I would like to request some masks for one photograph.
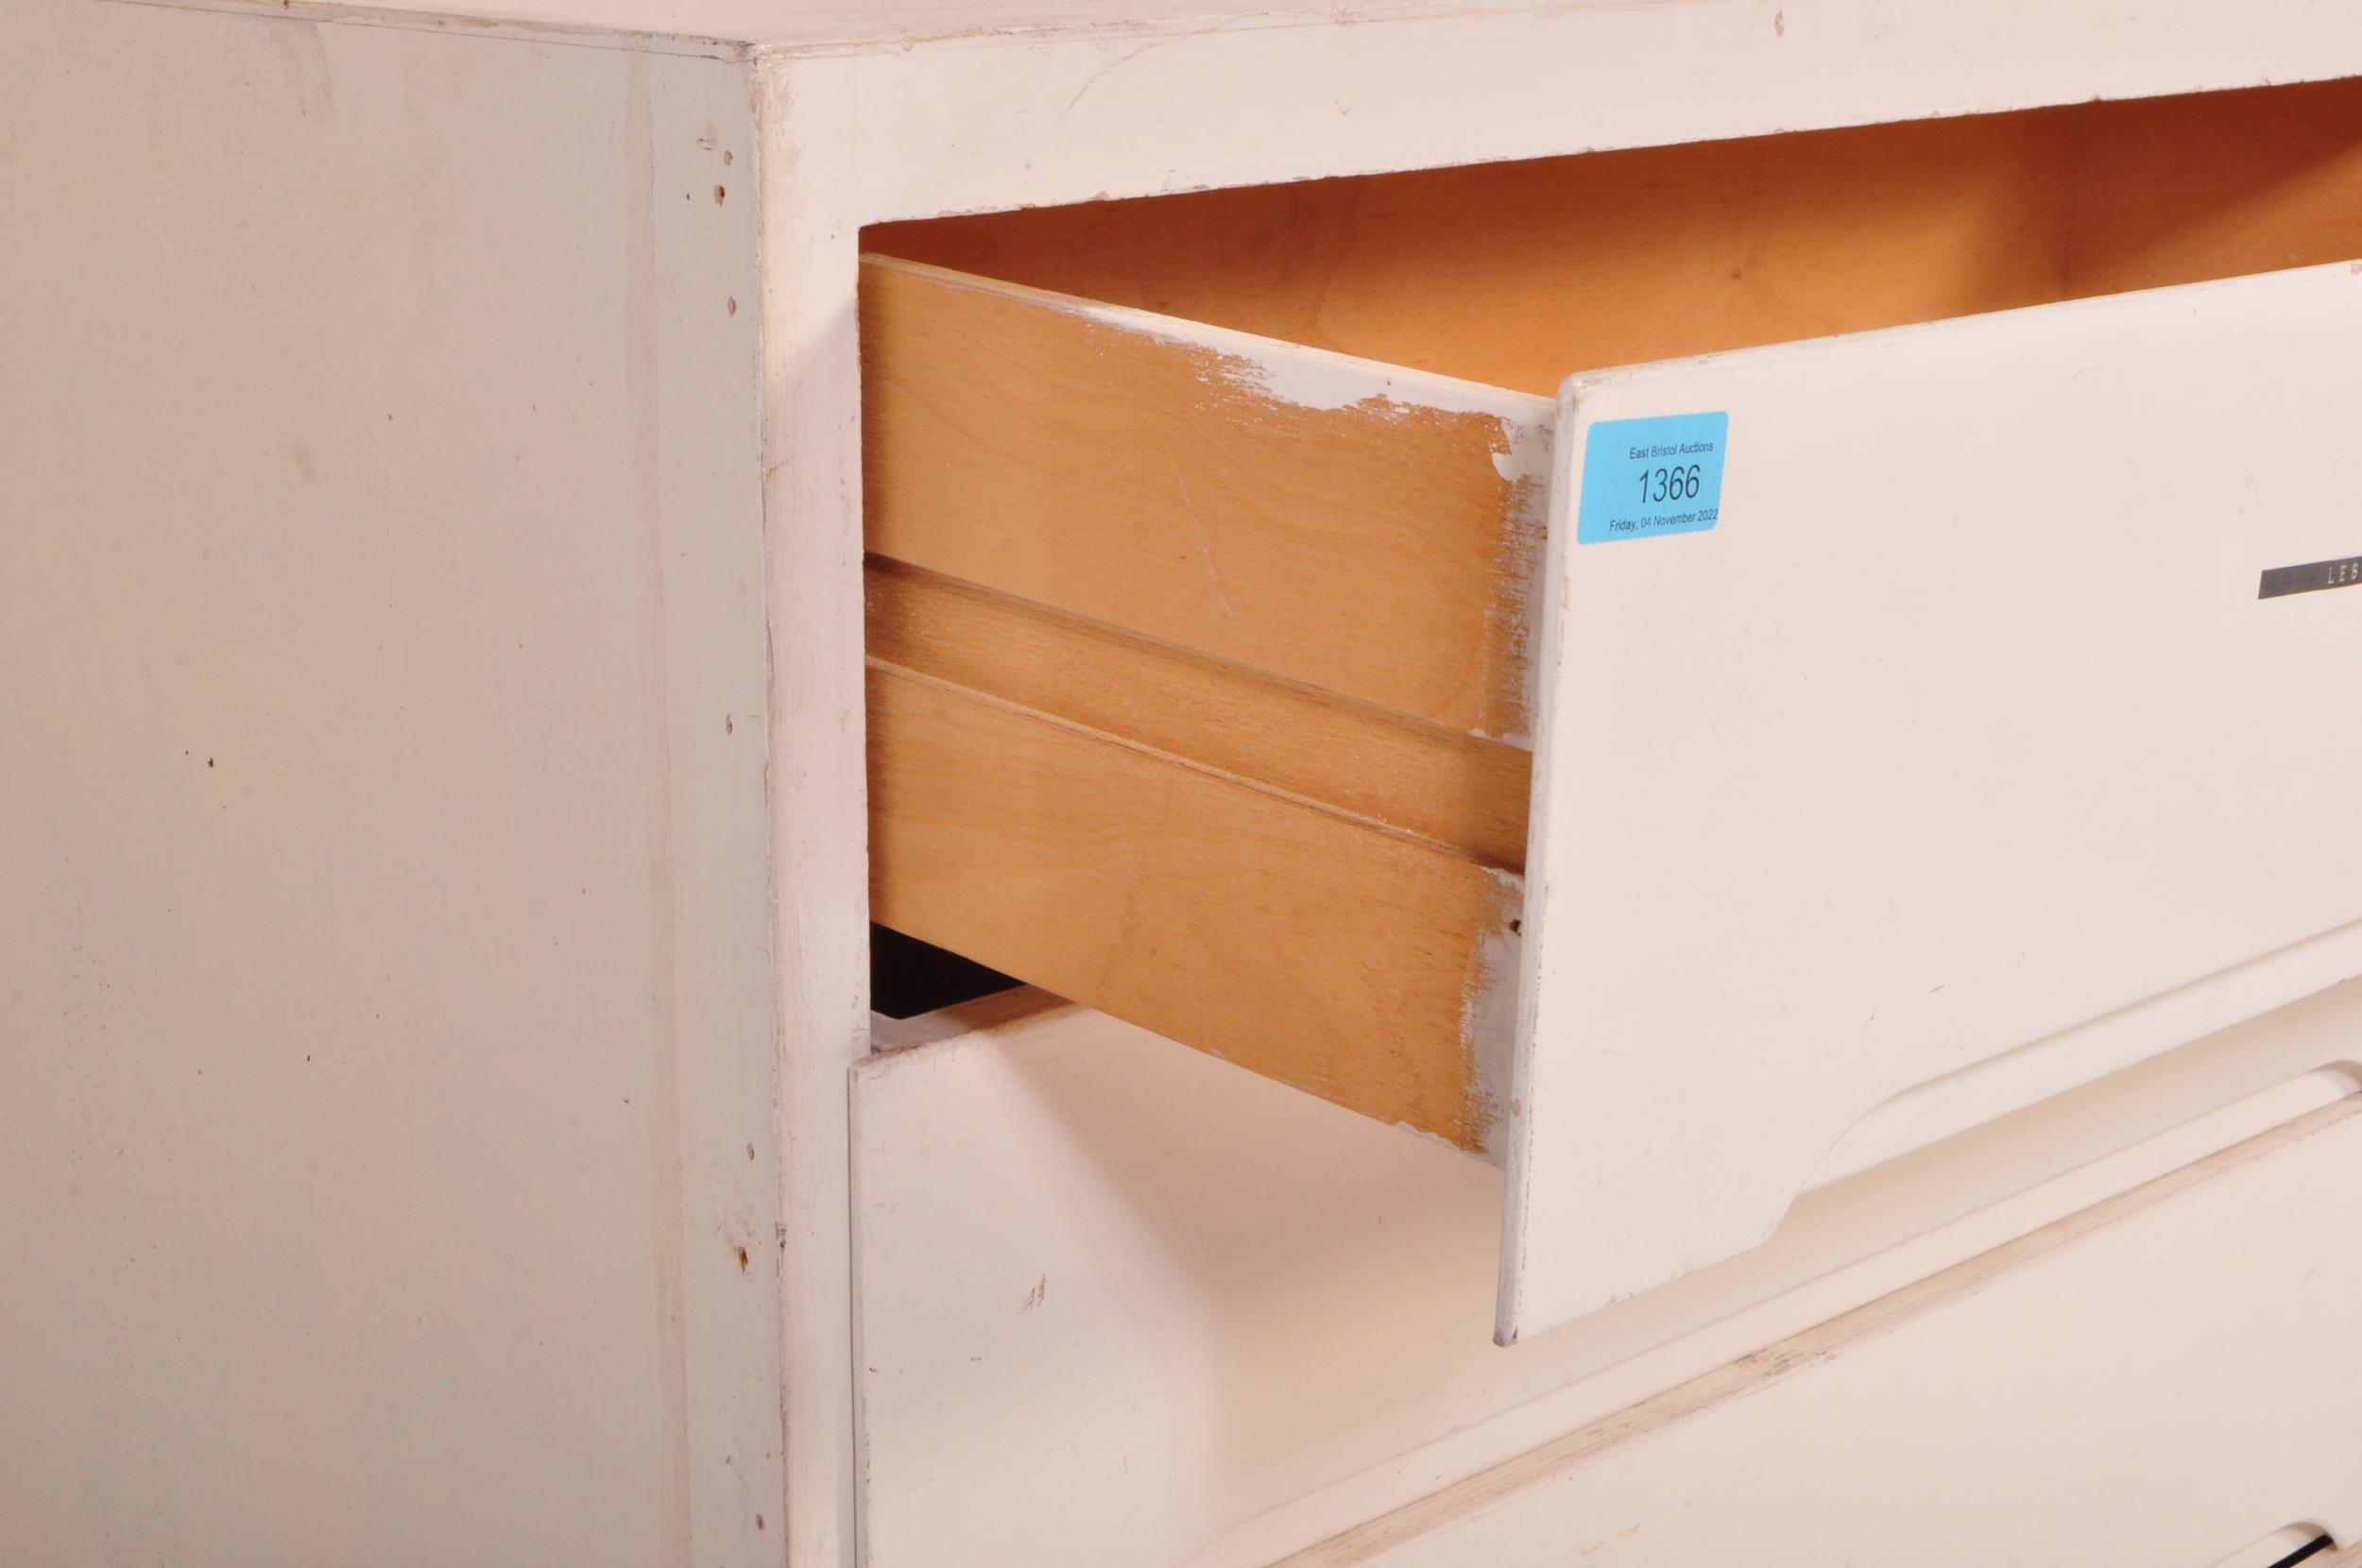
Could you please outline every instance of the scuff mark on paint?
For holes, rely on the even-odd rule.
[[[1487,868],[1494,895],[1493,917],[1481,926],[1462,996],[1461,1037],[1467,1065],[1467,1096],[1464,1146],[1497,1166],[1505,1162],[1513,1088],[1518,987],[1522,965],[1522,915],[1525,900],[1525,880],[1515,874]]]
[[[335,99],[334,82],[319,22],[308,19],[282,18],[273,33],[279,58],[300,117],[306,120],[333,118]]]
[[[1496,454],[1496,467],[1512,487],[1506,526],[1499,531],[1493,569],[1497,590],[1486,614],[1492,635],[1488,644],[1506,664],[1516,684],[1515,714],[1526,722],[1513,729],[1482,737],[1532,751],[1532,720],[1540,701],[1536,631],[1543,612],[1545,557],[1555,435],[1554,426],[1502,421],[1503,443]]]
[[[1238,619],[1222,585],[1210,540],[1198,518],[1183,470],[1177,462],[1172,465],[1173,477],[1181,495],[1183,514],[1194,537],[1209,588],[1225,622],[1235,626]]]
[[[1535,681],[1531,652],[1541,602],[1541,580],[1554,434],[1555,406],[1544,400],[1454,379],[1392,369],[1373,362],[1233,333],[1241,341],[1218,347],[1174,332],[1147,330],[1126,321],[1125,331],[1139,331],[1190,352],[1197,381],[1222,398],[1248,397],[1275,406],[1313,413],[1359,415],[1403,428],[1481,419],[1493,470],[1506,487],[1491,573],[1477,684],[1494,694],[1481,710],[1511,723],[1469,726],[1476,737],[1531,750]],[[1213,573],[1206,537],[1182,484],[1186,516]],[[1237,622],[1216,582],[1217,600],[1226,621]],[[1505,409],[1503,405],[1531,404],[1531,412]]]
[[[1486,415],[1548,434],[1555,406],[1551,399],[1429,371],[1412,370],[1350,355],[1121,306],[1059,297],[1056,306],[1124,332],[1192,349],[1208,350],[1220,361],[1214,374],[1228,384],[1314,412],[1356,410],[1414,416],[1430,412]]]
[[[1398,1119],[1391,1124],[1394,1129],[1449,1150],[1460,1155],[1468,1152],[1452,1139],[1432,1132],[1418,1127],[1410,1122]]]
[[[1061,112],[1070,114],[1084,98],[1108,76],[1151,51],[1165,46],[1172,40],[1161,40],[1133,47],[1092,73],[1072,95]]]

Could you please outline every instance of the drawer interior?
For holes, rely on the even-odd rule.
[[[1532,760],[1532,657],[1553,388],[1571,373],[2362,256],[2362,80],[2044,110],[881,226],[868,232],[863,299],[874,914],[886,925],[1378,1117],[1496,1154],[1505,1118]]]
[[[1571,372],[2351,258],[2362,250],[2362,78],[2036,110],[878,226],[866,243],[882,254],[1545,396]]]

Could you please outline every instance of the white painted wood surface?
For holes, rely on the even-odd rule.
[[[2362,554],[2362,471],[2351,460],[2362,382],[2362,264],[2313,268],[1575,377],[1562,398],[1562,478],[1554,494],[1527,905],[1528,980],[1516,1074],[1500,1332],[1512,1340],[1758,1244],[1847,1127],[1891,1098],[2040,1042],[2045,1065],[2019,1086],[2031,1099],[2233,1020],[2174,1013],[2096,1053],[2050,1037],[2336,932],[2339,974],[2362,969],[2362,732],[2349,722],[2362,656],[2362,591],[2258,598],[2264,570]],[[1707,411],[1730,418],[1720,523],[1706,532],[1580,544],[1574,520],[1584,451],[1594,422]]]
[[[766,70],[796,84],[813,116],[860,128],[843,152],[849,192],[866,221],[1593,150],[2362,74],[2362,32],[2341,8],[2281,0],[2227,12],[2208,0],[2147,0],[2134,7],[2007,0],[1966,6],[1937,0],[1698,0],[1692,4],[1540,3],[1284,28],[1220,27],[1145,36],[950,38],[935,45],[822,46],[767,57]]]
[[[2362,1199],[2362,1097],[2342,1100],[1689,1384],[1446,1492],[1289,1559],[1290,1568],[1459,1568],[1466,1563],[1539,1568],[1578,1560],[1613,1568],[1757,1560],[1977,1568],[1998,1562],[2096,1568],[2216,1563],[2274,1531],[2362,1538],[2362,1345],[2349,1330],[2362,1278],[2362,1234],[2344,1220]]]
[[[0,5],[0,1560],[24,1565],[778,1562],[782,1491],[761,477],[750,71],[736,63],[60,0]]]
[[[778,1137],[781,1159],[779,1271],[785,1313],[779,1325],[785,1387],[788,1512],[783,1550],[795,1568],[853,1564],[856,1555],[847,1074],[868,1048],[866,810],[863,733],[859,391],[854,304],[858,229],[830,161],[811,155],[835,132],[775,77],[757,77],[755,108],[761,140],[762,520],[772,760],[764,781],[775,826],[770,866],[777,973]]]
[[[1250,1568],[1297,1551],[2343,1094],[2344,1079],[2297,1077],[2355,1056],[2362,985],[2348,985],[1806,1197],[1767,1248],[1504,1351],[1491,1343],[1501,1179],[1494,1168],[1087,1012],[1066,1009],[869,1060],[854,1079],[864,1539],[876,1568],[1108,1563]]]

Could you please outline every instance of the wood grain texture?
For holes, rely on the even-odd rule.
[[[1465,731],[1520,737],[1527,728],[1526,649],[1540,538],[1549,410],[1531,399],[1246,340],[1176,338],[1178,324],[1102,313],[1087,303],[896,262],[866,264],[862,289],[865,523],[868,550],[1166,641]]]
[[[1622,150],[1563,158],[1085,204],[873,228],[866,243],[888,253],[1502,386],[1546,393],[1569,372],[2350,257],[2362,249],[2362,78],[2314,84]]]
[[[2173,284],[2269,269],[2319,264],[2362,256],[2362,77],[2324,83],[2090,107],[2080,111],[2075,220],[2065,247],[2068,286],[2077,297]]]
[[[1498,1084],[1520,891],[1516,878],[1410,838],[1011,704],[873,661],[869,681],[872,914],[880,921],[1362,1113],[1486,1151],[1500,1114]]]
[[[866,569],[868,651],[873,659],[936,677],[1421,839],[1490,866],[1513,872],[1522,869],[1532,758],[1528,750],[1450,730],[1150,641],[917,569],[873,557]]]

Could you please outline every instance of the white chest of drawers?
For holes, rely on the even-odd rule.
[[[2362,1359],[2342,1308],[2360,1267],[2354,751],[2361,593],[2257,597],[2257,576],[2362,554],[2350,462],[2362,190],[2340,81],[2362,76],[2362,22],[2337,7],[1699,0],[1691,5],[836,5],[780,0],[22,1],[0,19],[0,1555],[34,1562],[1843,1561],[1925,1531],[1931,1561],[2030,1560],[2204,1567],[2285,1532],[2362,1531]],[[1032,1012],[873,1055],[864,947],[871,879],[863,698],[864,228],[1335,179],[2321,82],[2234,112],[2257,138],[2234,193],[2185,203],[2160,270],[2023,287],[1992,277],[1971,304],[1787,300],[1786,324],[1678,352],[2049,305],[1625,372],[1673,349],[1546,360],[1574,401],[1455,368],[1529,422],[1497,476],[1556,540],[1529,588],[1540,719],[1531,850],[1485,861],[1499,991],[1453,1014],[1478,1020],[1433,1061],[1394,1042],[1366,1058],[1486,1092],[1485,1115],[1446,1128],[1376,1109],[1378,1121],[1178,1050],[1098,1013]],[[1241,327],[1208,300],[1278,298],[1293,244],[1231,215],[1231,275],[1106,242],[1049,285],[1145,337],[1275,343],[1273,363],[1441,399],[1436,367],[1341,312]],[[1698,411],[1732,419],[1731,503],[1791,525],[1674,582],[1705,532],[1578,552],[1574,451],[1598,420]],[[1344,1041],[1317,1072],[1290,1041],[1320,1032],[1275,1012],[1271,1060],[1157,1010],[1180,957],[1154,942],[1028,977],[1363,1110],[1393,1103]],[[1991,238],[1901,254],[1898,279],[2063,233],[2039,176],[2064,120],[1994,120],[2016,163],[1936,159],[1926,224]],[[1909,607],[1916,554],[1792,455],[1825,424],[1939,469],[1960,596]],[[1395,688],[977,574],[984,591],[1422,725],[1421,658]],[[1255,866],[1125,895],[1189,909],[1191,952],[1220,954]],[[2082,650],[2081,679],[1935,657],[1989,622]],[[1228,476],[1144,418],[1189,520],[1237,527],[1190,475]],[[2136,519],[2045,556],[2044,531],[2099,506],[2162,519],[2153,558]],[[1764,765],[1766,736],[1807,734],[1840,778]],[[1845,571],[1884,618],[1849,626],[1843,595],[1784,597]],[[1949,723],[1989,732],[1995,780],[1965,777]],[[1643,675],[1585,675],[1651,633],[1670,639]],[[2084,421],[2114,479],[2078,473],[2059,430]],[[1915,670],[1954,714],[1910,747]],[[1480,298],[1434,334],[1512,341]],[[1691,782],[1619,818],[1642,769]],[[1508,1173],[1411,1136],[1397,1118],[1498,1157]],[[1725,792],[1693,776],[1726,752],[1754,759]],[[2117,841],[2110,767],[2143,771]],[[2011,506],[1994,538],[1960,543],[1970,514]],[[2174,165],[2155,189],[2198,190],[2206,170]]]

